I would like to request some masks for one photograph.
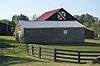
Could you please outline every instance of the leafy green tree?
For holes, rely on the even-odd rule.
[[[100,22],[95,23],[92,27],[92,29],[94,29],[96,33],[100,35]]]
[[[14,15],[12,18],[12,19],[13,22],[17,22],[19,18],[19,16],[18,15]]]
[[[18,15],[14,15],[12,18],[12,21],[16,23],[17,23],[18,19],[19,20],[29,21],[29,18],[26,16],[22,14]]]
[[[1,21],[0,19],[0,23],[2,23],[10,25],[15,26],[15,22],[7,20],[8,19],[2,19]]]
[[[80,15],[77,15],[73,16],[78,19],[82,24],[89,28],[91,28],[91,26],[97,22],[98,22],[98,18],[96,17],[91,16],[93,15],[87,14],[83,14],[79,16]]]
[[[88,14],[83,14],[81,15],[75,15],[74,17],[76,18],[84,25],[88,28],[92,28],[99,36],[100,34],[100,22],[99,18],[93,16]]]
[[[18,19],[19,20],[29,21],[29,18],[26,16],[22,14],[21,13]]]

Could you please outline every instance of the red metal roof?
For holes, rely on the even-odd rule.
[[[57,9],[55,10],[49,11],[45,13],[36,19],[36,21],[44,21],[54,14],[59,10]]]

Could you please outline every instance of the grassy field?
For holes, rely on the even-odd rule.
[[[100,66],[100,64],[78,64],[66,63],[53,63],[55,62],[49,63],[39,62],[33,63],[35,62],[31,63],[33,62],[29,63],[25,63],[23,64],[11,65],[12,66]]]
[[[0,36],[0,44],[5,43],[13,46],[15,47],[8,48],[10,47],[6,47],[6,50],[3,50],[3,55],[0,56],[0,66],[100,66],[99,64],[90,64],[92,63],[86,64],[82,64],[68,63],[56,63],[51,61],[47,61],[33,57],[28,55],[26,51],[26,44],[22,43],[19,43],[15,41],[15,37],[11,36]],[[69,45],[63,44],[57,44],[59,45],[55,44],[49,44],[51,45],[47,44],[49,45],[45,44],[34,44],[32,45],[39,47],[37,46],[52,48],[52,49],[56,48],[63,49],[80,50],[83,50],[88,51],[86,50],[94,51],[100,51],[100,40],[94,40],[90,39],[92,40],[85,40],[85,43],[83,45],[79,46],[80,45],[76,46]]]
[[[100,40],[95,40],[89,39],[91,40],[87,39],[89,40],[84,40],[86,41],[82,44],[81,45],[77,44],[78,45],[72,44],[67,45],[69,44],[33,44],[33,46],[37,46],[46,47],[54,49],[56,48],[61,49],[65,49],[74,50],[87,51],[100,51]]]

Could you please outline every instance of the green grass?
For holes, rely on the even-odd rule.
[[[7,43],[7,44],[15,46],[15,47],[5,49],[4,51],[3,49],[3,54],[4,55],[0,56],[0,63],[1,61],[0,66],[100,66],[99,64],[92,64],[94,65],[90,64],[82,64],[68,63],[56,63],[52,61],[48,61],[41,59],[36,58],[28,55],[26,51],[26,44],[17,42],[16,41],[14,36],[0,36],[0,43],[4,42],[2,43]],[[100,40],[95,40],[89,39],[91,40],[85,40],[85,43],[83,45],[79,45],[75,46],[73,43],[73,45],[59,44],[31,44],[37,47],[41,46],[42,47],[46,47],[54,49],[56,48],[63,49],[78,50],[85,51],[89,51],[87,50],[92,51],[100,51]]]
[[[84,43],[80,45],[78,44],[79,45],[71,44],[31,44],[34,46],[49,47],[48,48],[56,49],[54,48],[61,49],[65,49],[74,50],[87,51],[100,51],[100,40],[93,40],[89,39],[91,40],[85,40],[85,42]]]
[[[12,43],[16,43],[15,38],[14,36],[0,36],[0,42],[7,42]]]
[[[26,55],[26,44],[22,43],[19,43],[16,41],[14,36],[0,36],[0,45],[3,44],[4,44],[4,46],[6,46],[5,50],[3,50],[3,54],[8,55],[14,55],[12,54],[17,55]],[[6,45],[15,46],[10,48],[7,46]]]
[[[33,62],[29,63],[25,63],[21,64],[11,65],[12,66],[100,66],[99,64],[77,64],[65,63],[56,63],[54,62],[50,63],[38,62],[35,63]]]

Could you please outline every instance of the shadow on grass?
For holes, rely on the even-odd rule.
[[[7,66],[15,64],[18,64],[31,62],[43,62],[39,60],[37,60],[35,58],[35,60],[28,58],[15,57],[9,56],[0,56],[0,66]]]
[[[85,41],[84,46],[89,46],[100,47],[100,43],[94,43],[90,42],[86,42]]]
[[[1,49],[4,48],[2,49],[8,48],[12,48],[16,46],[12,45],[8,44],[10,43],[0,42],[0,47]]]
[[[59,63],[63,63],[61,62],[70,63],[81,64],[85,64],[89,62],[82,62],[78,63],[77,61],[62,61],[60,60],[55,62]]]
[[[41,44],[37,43],[37,45],[42,45],[55,46],[91,46],[100,47],[100,43],[95,43],[89,42],[85,42],[80,44],[79,43],[75,44],[49,44],[43,43]],[[34,44],[33,43],[33,45],[34,45]]]

